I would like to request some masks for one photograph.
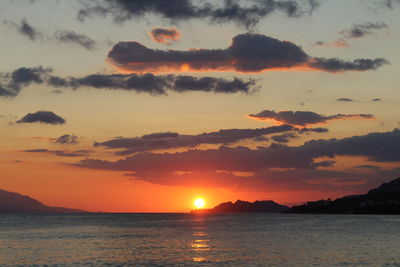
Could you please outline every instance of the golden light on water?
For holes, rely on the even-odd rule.
[[[205,207],[205,200],[202,198],[197,198],[196,200],[195,198],[194,205],[196,209],[201,209]]]

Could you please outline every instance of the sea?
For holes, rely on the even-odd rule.
[[[104,214],[28,214],[0,215],[0,266],[247,266],[400,266],[400,216],[370,215],[320,215],[249,213],[236,214]]]

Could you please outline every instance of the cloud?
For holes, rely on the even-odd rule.
[[[78,45],[88,50],[93,50],[95,49],[97,44],[94,40],[83,34],[79,34],[73,31],[65,30],[60,30],[55,33],[55,38],[59,41],[63,43],[77,44]]]
[[[379,98],[375,98],[370,100],[373,102],[378,102],[383,101]]]
[[[323,70],[330,72],[353,71],[360,71],[375,70],[384,65],[390,63],[385,59],[381,58],[371,59],[358,59],[351,61],[346,61],[336,58],[317,58],[312,62],[310,63],[310,67],[313,68]]]
[[[220,93],[235,93],[239,92],[248,93],[258,88],[255,85],[255,80],[250,79],[246,81],[236,78],[229,80],[222,78],[185,76],[179,75],[156,75],[149,73],[141,75],[131,74],[130,75],[120,74],[112,74],[108,75],[104,74],[96,74],[90,75],[80,78],[70,78],[66,79],[53,76],[48,80],[48,84],[57,87],[70,87],[74,88],[85,87],[91,87],[99,89],[114,89],[141,92],[146,92],[154,95],[167,94],[167,91],[173,91],[181,93],[191,91],[198,91]]]
[[[155,72],[218,71],[247,72],[258,72],[270,70],[283,70],[298,69],[315,70],[331,72],[358,71],[374,70],[389,62],[382,58],[372,59],[358,59],[351,61],[346,61],[336,58],[314,58],[306,54],[300,46],[288,41],[283,41],[259,34],[246,33],[235,36],[232,41],[231,45],[225,49],[195,49],[183,51],[177,50],[158,50],[149,48],[137,42],[121,42],[116,44],[111,50],[108,55],[108,61],[120,70],[132,72]]]
[[[24,150],[20,152],[35,153],[44,153],[51,154],[62,157],[87,157],[89,152],[92,152],[88,150],[66,151],[60,150],[58,150],[38,149],[31,149],[27,150]]]
[[[198,188],[201,187],[210,188],[214,187],[227,188],[233,188],[243,191],[263,191],[261,192],[295,191],[314,190],[328,192],[339,190],[360,190],[360,184],[364,184],[366,179],[373,181],[378,177],[371,175],[361,175],[355,172],[346,172],[326,170],[307,170],[309,169],[295,170],[288,169],[286,170],[267,170],[255,173],[245,177],[241,176],[234,172],[217,171],[189,172],[180,173],[174,172],[163,172],[155,171],[130,173],[125,175],[132,177],[135,180],[155,184],[171,186],[192,187]],[[353,182],[343,182],[345,180]],[[364,185],[367,189],[369,187]],[[357,182],[355,186],[354,182]]]
[[[375,170],[379,170],[380,168],[379,166],[371,165],[358,165],[353,167],[356,167],[354,168],[368,169]]]
[[[345,48],[343,47],[347,47],[351,46],[347,43],[347,41],[343,39],[339,39],[331,42],[317,41],[315,44],[315,45],[325,47],[340,47]]]
[[[336,101],[341,102],[354,102],[354,100],[350,98],[337,98]]]
[[[54,138],[54,143],[62,144],[73,145],[78,143],[78,137],[75,135],[65,134],[61,136],[55,139]]]
[[[53,69],[40,67],[29,68],[23,67],[11,73],[3,73],[1,77],[4,85],[0,84],[0,96],[7,97],[12,97],[18,95],[22,87],[35,83],[39,84],[46,83],[47,85],[59,88],[71,88],[75,89],[85,87],[100,89],[120,90],[140,92],[145,92],[154,95],[166,95],[168,91],[173,91],[181,93],[192,91],[196,91],[220,93],[235,93],[239,92],[246,93],[250,93],[259,89],[254,79],[245,80],[238,78],[229,79],[209,77],[197,77],[182,75],[156,75],[149,73],[140,75],[136,74],[93,74],[82,77],[62,77],[49,75]]]
[[[102,142],[95,143],[96,146],[102,146],[114,149],[125,149],[116,154],[125,155],[141,152],[163,149],[190,147],[194,147],[203,144],[228,144],[237,142],[246,139],[277,133],[295,130],[294,127],[287,125],[282,125],[280,126],[274,126],[265,128],[251,129],[225,129],[213,132],[205,133],[194,135],[183,135],[173,132],[156,133],[145,135],[141,137],[127,138],[118,138]]]
[[[0,87],[0,98],[1,96],[4,97],[14,97],[16,94],[13,92],[4,88]]]
[[[86,168],[104,169],[131,173],[136,179],[152,183],[183,186],[198,186],[202,185],[227,187],[236,185],[243,189],[247,187],[253,190],[292,188],[296,190],[309,189],[329,189],[342,187],[348,179],[353,179],[346,182],[350,185],[355,182],[369,184],[379,181],[383,177],[391,177],[395,175],[400,175],[400,169],[394,169],[390,171],[381,170],[370,175],[365,173],[349,172],[343,172],[335,170],[325,170],[320,167],[334,167],[335,160],[316,161],[322,157],[334,158],[336,156],[359,156],[366,157],[368,161],[385,162],[400,162],[400,131],[396,129],[391,132],[372,133],[340,139],[316,140],[309,141],[299,146],[286,146],[272,143],[269,147],[253,149],[242,147],[230,147],[222,146],[218,149],[194,150],[171,153],[140,153],[115,161],[85,159],[73,165]],[[239,176],[240,171],[251,173],[245,177]]]
[[[380,3],[384,6],[391,9],[394,9],[397,4],[400,4],[400,0],[381,0]]]
[[[17,123],[36,123],[36,122],[55,125],[58,124],[65,124],[66,120],[61,117],[50,111],[38,111],[33,113],[29,113],[19,120],[18,119]]]
[[[174,28],[153,28],[151,32],[150,33],[151,38],[156,42],[169,45],[179,40],[180,38],[180,33]]]
[[[338,114],[329,116],[325,116],[320,114],[309,111],[284,111],[276,112],[272,110],[265,110],[255,114],[251,114],[247,116],[257,120],[267,121],[271,121],[275,123],[282,124],[286,124],[298,126],[306,126],[308,125],[325,123],[330,120],[345,119],[372,119],[375,117],[370,114]]]
[[[4,23],[10,27],[14,28],[15,29],[22,35],[28,38],[32,41],[34,41],[39,40],[43,38],[43,34],[36,29],[31,25],[28,23],[26,19],[22,19],[19,24],[11,21],[5,20]]]
[[[28,86],[33,83],[40,84],[44,83],[46,77],[49,72],[53,71],[49,68],[44,68],[42,66],[30,68],[24,67],[15,70],[10,73],[3,73],[0,75],[1,79],[0,92],[0,96],[17,96],[23,86]]]
[[[226,145],[239,142],[239,141],[247,139],[265,137],[263,136],[279,133],[286,132],[285,137],[288,143],[290,138],[295,138],[299,134],[309,133],[311,132],[324,133],[328,131],[326,128],[298,128],[288,125],[282,125],[263,128],[249,129],[222,129],[218,131],[211,132],[194,135],[182,135],[175,132],[165,132],[148,134],[141,137],[125,138],[116,138],[102,142],[96,142],[94,146],[102,146],[111,149],[124,149],[116,153],[119,155],[127,155],[140,152],[181,148],[191,148],[203,144],[221,144]]]
[[[192,19],[207,19],[214,23],[220,23],[231,22],[248,28],[254,26],[263,18],[278,11],[285,13],[289,17],[299,17],[312,12],[320,3],[316,0],[286,0],[282,1],[274,0],[258,0],[242,1],[238,0],[212,1],[170,0],[167,4],[162,0],[144,0],[136,1],[114,0],[108,0],[106,1],[92,1],[91,4],[87,4],[78,12],[78,19],[82,21],[85,19],[94,15],[106,16],[108,15],[112,16],[115,22],[122,22],[142,17],[147,14],[153,14],[158,15],[175,23],[181,21],[186,21]]]
[[[284,133],[286,134],[277,135],[272,137],[272,140],[279,143],[288,143],[291,138],[296,138],[297,136],[296,134],[292,133]]]
[[[348,42],[349,39],[360,38],[364,37],[364,36],[373,34],[377,31],[383,29],[388,28],[388,25],[382,22],[366,22],[368,23],[358,24],[354,24],[351,29],[347,30],[343,30],[339,32],[342,36],[342,37],[333,41],[329,42],[317,41],[315,44],[318,46],[333,47],[342,47],[340,48],[348,47],[350,46]]]
[[[386,24],[382,22],[377,23],[367,22],[368,23],[358,24],[354,24],[352,28],[349,30],[344,30],[339,33],[344,34],[344,38],[350,39],[351,38],[359,38],[372,34],[377,30],[382,30],[380,29],[388,28],[387,24]]]
[[[76,44],[88,50],[94,50],[97,44],[96,41],[87,36],[83,34],[80,34],[70,30],[59,30],[54,32],[54,36],[47,36],[46,39],[51,40],[55,39],[62,43]],[[44,34],[28,23],[26,19],[22,19],[20,23],[13,22],[6,20],[3,22],[10,27],[17,29],[20,34],[27,37],[32,41],[43,40],[44,38]]]

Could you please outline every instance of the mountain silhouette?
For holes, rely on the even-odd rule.
[[[360,195],[354,195],[342,197],[335,200],[322,200],[311,202],[307,202],[306,204],[292,207],[286,212],[291,213],[314,213],[353,214],[400,214],[400,178],[399,178],[384,184],[375,189],[370,190],[368,193]]]
[[[47,206],[36,200],[26,196],[16,193],[5,191],[0,189],[0,213],[83,213],[87,211],[75,209],[71,209],[62,207],[51,207]]]
[[[220,204],[216,206],[212,209],[201,209],[191,211],[194,213],[219,212],[264,212],[268,213],[281,212],[288,211],[289,207],[279,204],[271,200],[261,201],[250,202],[246,201],[238,200],[235,203],[229,202],[220,203]]]

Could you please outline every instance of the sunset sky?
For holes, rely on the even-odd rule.
[[[186,212],[193,208],[193,201],[199,197],[205,198],[208,209],[224,201],[249,200],[270,200],[289,205],[311,200],[363,193],[380,184],[400,176],[400,98],[398,93],[400,81],[400,0],[184,0],[82,1],[20,0],[0,2],[0,63],[0,189],[28,195],[48,205],[111,212]]]

